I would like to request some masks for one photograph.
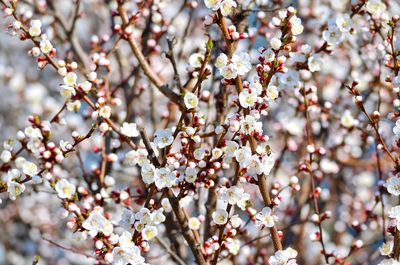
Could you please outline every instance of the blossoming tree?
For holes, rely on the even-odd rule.
[[[273,0],[148,0],[0,0],[2,9],[0,42],[1,132],[2,145],[0,171],[0,264],[197,264],[204,265],[253,264],[400,264],[400,163],[399,158],[400,134],[400,3],[395,0],[309,0],[295,1]]]

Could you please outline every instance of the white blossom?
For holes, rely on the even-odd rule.
[[[141,169],[141,173],[143,182],[147,184],[150,184],[154,182],[157,171],[154,165],[150,164],[144,164]]]
[[[279,38],[275,37],[270,40],[270,44],[272,48],[272,49],[276,50],[280,49],[280,48],[282,44],[281,40]]]
[[[251,66],[250,57],[248,53],[244,52],[235,52],[232,56],[231,60],[234,65],[236,66],[237,74],[239,75],[243,75],[247,73],[251,70]]]
[[[69,199],[73,197],[76,191],[76,189],[75,185],[74,185],[67,180],[65,179],[61,179],[56,183],[55,188],[60,199]]]
[[[40,43],[40,50],[45,54],[49,53],[53,48],[53,46],[49,40],[42,40]]]
[[[386,184],[385,184],[388,191],[388,192],[394,196],[399,196],[400,194],[400,178],[396,177],[390,177],[386,182]]]
[[[25,190],[25,185],[23,184],[21,184],[15,181],[9,181],[7,184],[7,191],[9,194],[10,199],[14,200],[17,196],[21,195]]]
[[[41,28],[42,24],[40,20],[31,20],[30,25],[29,31],[29,35],[32,37],[35,37],[40,36],[41,32]]]
[[[102,209],[99,207],[95,207],[92,211],[87,219],[83,221],[82,226],[84,228],[89,231],[89,234],[94,237],[95,236],[100,232],[107,236],[111,234],[113,230],[113,226],[110,221],[105,218],[102,213]]]
[[[204,55],[199,53],[193,53],[189,58],[189,62],[190,66],[196,68],[200,68],[202,66],[202,62],[204,59]]]
[[[27,175],[32,176],[36,175],[38,173],[38,169],[35,163],[34,163],[27,161],[23,164],[22,169],[23,173]]]
[[[327,29],[323,31],[323,39],[330,45],[337,45],[341,42],[343,38],[343,34],[341,30],[335,25],[330,25]]]
[[[193,109],[197,107],[199,102],[198,97],[194,94],[190,92],[186,92],[184,98],[184,102],[187,109]]]
[[[215,224],[216,223],[218,225],[223,225],[227,222],[228,218],[228,213],[227,211],[222,209],[218,209],[212,213],[212,217]]]
[[[5,163],[7,163],[11,160],[12,156],[11,152],[7,150],[4,150],[1,154],[0,156],[1,160]]]
[[[308,58],[308,65],[309,69],[311,72],[315,72],[320,71],[323,64],[322,56],[319,54],[315,54]]]
[[[63,79],[65,85],[70,86],[74,86],[76,83],[77,79],[77,75],[75,73],[71,72],[70,72],[66,74]]]
[[[341,125],[346,128],[350,128],[354,126],[355,124],[355,120],[350,111],[349,110],[345,110],[341,118]]]
[[[185,170],[185,180],[190,183],[194,183],[196,181],[197,177],[197,171],[196,169],[191,167],[187,167]]]
[[[229,16],[237,6],[237,3],[233,0],[223,0],[220,5],[221,14],[224,16]]]
[[[270,265],[295,265],[297,264],[296,259],[295,259],[297,255],[297,251],[289,247],[290,248],[288,248],[284,250],[278,250],[274,255],[270,257],[268,261]]]
[[[106,106],[101,107],[99,111],[100,118],[101,117],[106,119],[111,117],[111,107],[110,107],[106,105]]]
[[[248,89],[244,89],[239,95],[239,97],[240,105],[244,108],[248,108],[254,106],[257,100],[257,95],[255,92],[251,91],[251,93]]]
[[[389,217],[394,219],[396,223],[397,229],[400,229],[400,206],[396,206],[392,207],[389,211]]]
[[[152,239],[157,236],[158,232],[156,227],[155,226],[147,225],[146,226],[142,231],[142,235],[143,239],[148,241]]]
[[[301,19],[296,16],[292,16],[289,21],[290,21],[291,25],[291,32],[294,36],[298,35],[302,33],[304,28],[302,24]]]
[[[136,123],[130,123],[124,122],[120,130],[121,130],[121,133],[129,137],[135,137],[139,136],[139,131],[138,131]]]
[[[371,14],[379,15],[383,13],[386,9],[386,5],[380,0],[368,0],[365,6],[368,12],[373,13]]]
[[[219,9],[220,8],[221,0],[204,0],[204,2],[207,8],[211,9],[215,11]]]
[[[261,228],[264,227],[273,227],[275,223],[276,216],[272,214],[272,212],[271,208],[267,207],[264,207],[261,212],[257,213],[255,217],[256,218],[256,222]]]
[[[172,130],[168,128],[166,129],[158,129],[155,134],[154,142],[157,146],[157,147],[161,149],[166,147],[167,146],[171,145],[174,139],[173,135],[172,134]]]
[[[172,187],[175,183],[176,179],[176,176],[174,172],[173,172],[168,168],[164,168],[161,168],[156,171],[155,182],[156,187],[159,189],[163,189],[164,187],[168,187],[168,188]]]
[[[191,230],[199,230],[200,228],[201,223],[198,218],[194,217],[190,217],[188,221],[188,225]]]

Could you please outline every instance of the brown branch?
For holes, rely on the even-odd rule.
[[[152,69],[141,51],[138,44],[134,37],[132,33],[127,40],[131,49],[138,61],[138,62],[144,73],[149,79],[159,90],[163,94],[176,104],[182,109],[186,108],[185,107],[182,98],[172,90],[167,86],[169,85],[164,84]],[[125,9],[123,5],[123,1],[118,1],[118,11],[123,23],[123,26],[126,27],[130,24],[130,22],[126,13]]]

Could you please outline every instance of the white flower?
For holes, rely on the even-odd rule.
[[[257,213],[255,216],[257,225],[262,228],[265,227],[269,227],[269,228],[274,226],[274,221],[275,223],[276,216],[272,214],[272,212],[271,208],[267,207],[264,207],[261,212]]]
[[[32,37],[36,37],[40,35],[41,33],[41,26],[42,24],[40,20],[32,20],[30,24],[29,33],[30,36]]]
[[[164,168],[161,168],[156,171],[155,182],[156,187],[159,189],[163,189],[164,187],[168,187],[168,188],[172,187],[175,183],[176,179],[176,176],[174,172],[173,172],[168,168]]]
[[[274,99],[278,98],[279,94],[279,92],[276,86],[270,85],[269,85],[266,91],[267,95],[270,100],[274,100]]]
[[[150,164],[144,164],[141,169],[141,173],[143,182],[147,184],[149,184],[153,183],[155,178],[156,172],[157,171],[154,165]]]
[[[297,251],[289,247],[285,250],[280,250],[276,252],[275,252],[274,256],[271,256],[268,261],[270,265],[296,265],[297,263],[295,259],[297,255]]]
[[[251,159],[252,155],[250,148],[249,149],[248,145],[237,150],[236,154],[235,155],[236,160],[242,165],[247,164],[249,163],[245,162],[250,159]]]
[[[7,172],[7,177],[4,179],[7,181],[11,181],[17,179],[21,176],[21,172],[17,169],[12,169]]]
[[[189,62],[190,66],[196,68],[200,68],[202,66],[202,62],[204,59],[204,55],[199,53],[196,53],[192,54],[189,58]]]
[[[262,123],[257,121],[258,120],[254,117],[250,115],[247,115],[243,118],[241,115],[240,126],[241,132],[245,134],[250,135],[254,133],[252,132],[262,132]]]
[[[78,100],[76,100],[72,102],[68,102],[67,105],[67,109],[70,111],[76,112],[79,111],[79,110],[81,106],[81,102]]]
[[[0,159],[1,157],[1,159],[4,163],[8,163],[11,160],[12,156],[11,152],[7,150],[4,150],[1,154]]]
[[[225,67],[228,63],[228,58],[226,54],[222,53],[217,57],[215,65],[217,68],[221,68]]]
[[[146,149],[140,149],[136,150],[132,150],[125,155],[125,163],[131,166],[138,164],[141,166],[148,163],[148,158],[147,160],[148,153]]]
[[[92,85],[93,84],[88,81],[84,81],[84,82],[79,84],[79,86],[83,91],[87,93],[91,90],[92,86]]]
[[[365,6],[368,12],[369,12],[374,15],[379,15],[382,13],[386,10],[386,5],[380,0],[368,0]]]
[[[139,130],[138,132],[136,123],[130,123],[124,122],[121,128],[121,133],[129,137],[137,137],[139,134]]]
[[[153,217],[150,210],[146,208],[142,208],[135,214],[135,218],[140,221],[140,223],[144,224],[144,225],[152,223]]]
[[[275,37],[270,40],[270,44],[272,48],[272,49],[277,50],[281,47],[282,43],[280,39],[276,37]]]
[[[219,209],[212,213],[212,215],[213,221],[218,225],[224,225],[227,221],[228,217],[228,213],[227,211],[222,209]]]
[[[194,150],[193,155],[196,160],[202,160],[204,158],[206,151],[206,149],[204,148],[196,148],[198,149]]]
[[[237,77],[238,73],[238,71],[236,65],[232,63],[230,63],[225,66],[226,67],[219,68],[220,74],[226,79],[233,79]]]
[[[228,239],[227,244],[226,246],[228,250],[231,254],[236,255],[238,254],[241,247],[240,241],[236,239],[232,239],[234,240],[229,240]]]
[[[65,85],[61,85],[61,89],[60,92],[61,96],[68,99],[69,98],[70,98],[76,94],[76,92],[74,88],[75,87]]]
[[[340,43],[342,41],[343,35],[342,31],[335,25],[330,25],[327,29],[323,31],[323,39],[330,45],[336,45]]]
[[[347,14],[345,14],[345,15],[337,17],[336,20],[336,24],[340,31],[345,32],[349,32],[352,27],[352,21],[349,15]]]
[[[263,91],[263,87],[262,85],[259,81],[255,81],[250,83],[249,88],[250,88],[253,93],[254,91],[257,95],[261,95]]]
[[[224,153],[229,157],[234,157],[236,154],[237,149],[238,151],[239,145],[239,144],[234,141],[228,141],[227,140],[226,145],[223,149]]]
[[[390,177],[387,181],[385,185],[389,193],[395,196],[399,196],[400,194],[400,178],[396,177]]]
[[[388,213],[389,213],[389,217],[395,219],[396,223],[397,229],[400,229],[400,206],[395,206],[390,209]]]
[[[269,155],[264,155],[261,161],[261,172],[258,173],[263,173],[265,175],[269,175],[272,168],[274,167],[275,163],[275,157],[273,153]]]
[[[124,231],[118,238],[118,242],[120,247],[131,247],[135,246],[135,245],[132,240],[132,236],[130,232],[126,231]]]
[[[381,247],[379,248],[381,255],[385,256],[389,256],[392,252],[393,246],[393,242],[389,242],[387,243],[383,243]]]
[[[186,92],[184,98],[184,102],[187,109],[193,109],[197,107],[199,102],[198,97],[194,94],[190,92]]]
[[[274,61],[275,57],[275,53],[272,49],[269,49],[265,50],[263,54],[264,58],[267,62],[271,62]]]
[[[154,142],[157,146],[157,147],[161,149],[166,147],[167,146],[171,145],[174,139],[173,135],[172,134],[172,130],[168,128],[166,129],[158,129],[155,134]]]
[[[23,173],[29,176],[33,176],[37,174],[38,173],[38,169],[36,165],[37,164],[31,163],[33,162],[26,161],[23,165],[22,169]]]
[[[322,56],[319,54],[315,54],[308,58],[308,67],[311,72],[313,72],[320,71],[323,64]]]
[[[251,175],[253,176],[257,174],[260,174],[261,170],[261,162],[258,156],[256,154],[249,157],[240,163],[241,167],[246,169],[246,173],[247,175]]]
[[[132,224],[134,224],[135,220],[135,216],[133,212],[131,210],[124,208],[122,212],[121,218],[119,222],[119,225],[125,229],[130,229]]]
[[[106,105],[107,106],[102,106],[104,107],[100,108],[99,113],[100,117],[105,118],[110,118],[111,114],[111,109],[110,107]]]
[[[87,219],[83,221],[82,226],[84,228],[89,231],[89,234],[93,237],[95,236],[100,232],[107,236],[111,234],[113,230],[113,226],[109,220],[108,220],[103,216],[101,208],[97,206],[92,211]]]
[[[71,72],[70,72],[66,74],[63,79],[65,85],[70,86],[74,86],[76,83],[77,79],[77,75],[75,73]]]
[[[220,8],[221,0],[204,0],[204,2],[207,8],[211,9],[215,11],[219,9]]]
[[[251,70],[251,66],[250,57],[248,53],[242,52],[235,52],[232,57],[231,59],[232,63],[236,66],[237,74],[239,75],[243,75],[247,73]]]
[[[197,177],[197,171],[196,169],[191,167],[187,167],[185,170],[185,180],[190,183],[194,183],[196,181]]]
[[[240,215],[235,214],[237,215],[233,215],[230,219],[230,222],[233,228],[238,228],[243,222],[243,220],[238,216]]]
[[[45,54],[49,53],[53,48],[53,46],[49,40],[42,40],[40,43],[40,50]]]
[[[160,224],[164,222],[166,218],[164,214],[163,213],[163,208],[160,208],[160,209],[153,211],[152,216],[153,223],[152,221],[152,223],[156,225]]]
[[[68,199],[73,197],[76,191],[76,189],[75,185],[74,185],[67,180],[66,179],[62,179],[58,181],[55,186],[55,191],[56,189],[59,198],[64,199]]]
[[[162,209],[166,212],[170,212],[172,211],[172,207],[168,199],[169,198],[163,198],[161,201]]]
[[[136,265],[140,265],[144,264],[145,260],[144,259],[140,254],[140,250],[137,246],[133,245],[134,246],[126,247],[117,247],[113,248],[112,255],[112,264],[115,265],[125,265],[129,264]]]
[[[16,197],[23,193],[25,189],[25,185],[14,181],[9,181],[7,184],[7,191],[9,194],[10,199],[14,200]]]
[[[355,124],[355,120],[352,115],[350,111],[351,110],[345,110],[342,117],[341,118],[341,125],[346,128],[350,128],[354,126]]]
[[[303,31],[304,27],[302,26],[301,19],[296,16],[292,16],[289,21],[291,24],[291,31],[294,36],[301,34]]]
[[[237,7],[237,3],[233,0],[223,0],[220,6],[221,13],[223,16],[227,16],[231,14],[233,10],[233,9]]]
[[[251,91],[251,93],[248,89],[244,89],[239,95],[239,99],[240,105],[244,108],[248,108],[254,106],[257,100],[257,95],[255,92]]]
[[[201,223],[198,218],[194,217],[190,217],[188,221],[188,225],[191,230],[199,230],[200,228]]]
[[[226,201],[230,204],[233,205],[237,204],[244,211],[247,205],[247,202],[250,197],[250,195],[249,194],[244,192],[244,189],[236,186],[233,186],[227,189],[222,189],[221,199]]]
[[[142,231],[142,235],[143,239],[148,241],[152,239],[157,236],[158,232],[156,227],[155,226],[147,225],[146,226]]]

